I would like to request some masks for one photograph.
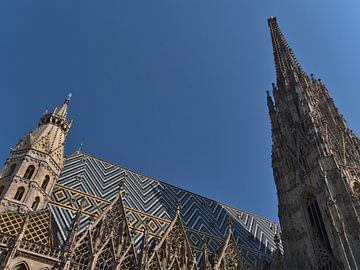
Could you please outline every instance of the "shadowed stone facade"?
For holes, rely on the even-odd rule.
[[[277,24],[276,18],[272,17],[268,21],[271,33],[277,78],[277,84],[273,86],[273,99],[268,92],[268,104],[272,127],[272,160],[273,172],[278,195],[278,209],[282,232],[281,236],[285,251],[284,258],[288,269],[360,269],[360,225],[359,214],[360,209],[359,196],[360,174],[360,141],[349,128],[341,114],[339,113],[324,84],[313,76],[307,76],[301,68],[288,45]]]
[[[277,84],[273,86],[273,99],[268,92],[267,98],[272,127],[273,148],[272,153],[274,176],[279,198],[279,214],[282,230],[273,222],[140,174],[84,153],[76,152],[64,158],[64,146],[71,124],[67,117],[70,97],[51,113],[45,112],[36,128],[17,144],[11,151],[0,177],[0,269],[37,270],[53,269],[80,270],[177,270],[236,270],[329,269],[359,269],[360,261],[359,228],[360,165],[360,142],[349,129],[333,103],[324,85],[313,77],[309,77],[302,71],[280,31],[275,18],[268,19],[273,46],[277,78]]]

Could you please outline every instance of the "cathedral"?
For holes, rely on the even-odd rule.
[[[350,129],[334,104],[324,84],[313,76],[307,76],[298,63],[279,28],[275,17],[269,17],[268,22],[272,42],[276,72],[276,82],[272,88],[272,93],[267,92],[267,100],[272,130],[272,168],[278,196],[279,226],[274,222],[168,184],[79,151],[65,157],[64,148],[72,122],[68,118],[70,95],[62,105],[50,112],[45,111],[36,127],[12,148],[0,176],[0,269],[11,270],[173,270],[278,270],[309,269],[328,270],[347,269],[360,270],[360,141]]]

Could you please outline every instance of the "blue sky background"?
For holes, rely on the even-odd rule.
[[[277,220],[277,202],[270,161],[271,138],[265,91],[269,89],[275,78],[271,44],[267,21],[268,15],[275,15],[283,32],[306,72],[315,74],[323,79],[340,110],[355,133],[360,134],[359,109],[360,17],[360,1],[319,1],[191,0],[39,1],[25,1],[3,0],[0,4],[0,78],[1,106],[0,159],[5,160],[11,147],[36,125],[43,110],[62,103],[68,92],[73,93],[70,115],[76,120],[67,141],[66,152],[70,154],[77,149],[81,137],[85,137],[83,151],[142,173],[273,220]]]

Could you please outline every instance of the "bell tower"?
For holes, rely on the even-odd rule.
[[[70,102],[71,93],[66,99],[63,105],[49,114],[46,110],[40,119],[38,126],[28,134],[25,138],[21,139],[15,147],[11,149],[10,155],[5,162],[4,167],[0,175],[0,212],[5,211],[10,211],[27,212],[45,208],[50,199],[50,195],[55,184],[60,174],[64,161],[64,144],[72,122],[68,122],[67,117],[68,106]]]
[[[360,141],[350,129],[342,116],[338,111],[324,84],[313,76],[307,76],[298,63],[279,28],[275,17],[269,17],[268,22],[270,30],[276,70],[277,83],[273,85],[272,96],[268,93],[267,100],[272,128],[272,166],[278,197],[278,210],[282,231],[282,239],[287,269],[360,269]]]

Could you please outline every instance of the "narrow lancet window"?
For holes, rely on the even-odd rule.
[[[38,207],[40,202],[40,198],[38,197],[36,197],[33,203],[31,209],[32,207],[33,211],[37,210]]]
[[[42,187],[45,191],[47,187],[50,180],[50,179],[49,175],[46,175],[41,187]]]
[[[319,206],[314,196],[310,195],[306,197],[305,205],[308,216],[308,220],[310,221],[310,226],[312,229],[315,238],[319,240],[326,249],[331,252],[331,248],[329,240],[327,234],[326,230],[321,213]]]
[[[12,164],[10,167],[9,171],[8,172],[7,176],[12,176],[15,170],[16,166],[16,164]]]
[[[25,192],[25,188],[23,187],[19,187],[17,190],[16,195],[15,193],[14,199],[20,201],[22,198]]]
[[[27,179],[31,179],[32,175],[33,176],[35,169],[36,168],[32,165],[30,165],[27,169],[24,175],[24,178]]]

